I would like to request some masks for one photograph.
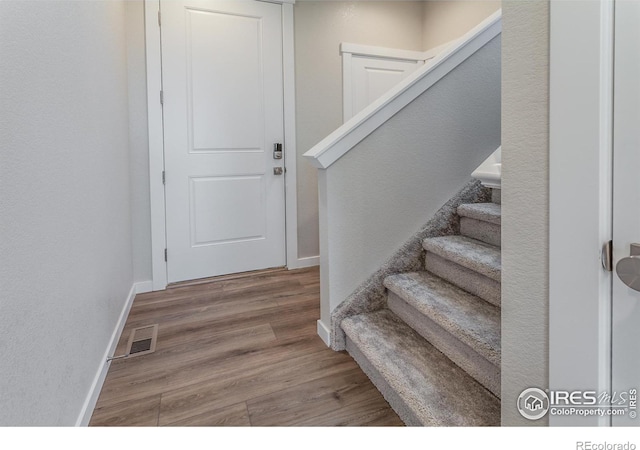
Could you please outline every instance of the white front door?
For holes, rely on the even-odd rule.
[[[161,2],[162,25],[161,30],[164,115],[167,264],[168,282],[174,282],[274,267],[285,266],[285,227],[284,174],[276,173],[275,168],[284,168],[284,159],[274,159],[274,144],[283,142],[283,102],[282,5],[257,1],[171,0]]]
[[[614,247],[613,251],[614,269],[616,273],[613,278],[612,392],[627,393],[629,402],[633,401],[634,389],[636,396],[640,388],[640,292],[629,287],[623,280],[633,283],[633,277],[628,277],[629,268],[640,277],[640,260],[628,258],[631,252],[631,244],[640,242],[640,140],[640,1],[616,1],[615,38],[614,160],[613,239]],[[639,425],[637,403],[628,403],[628,411],[619,416],[613,416],[612,424],[616,426]],[[640,283],[634,286],[640,289]]]

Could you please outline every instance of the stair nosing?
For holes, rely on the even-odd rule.
[[[437,237],[427,238],[423,240],[423,247],[426,251],[431,252],[469,269],[473,270],[498,282],[501,282],[501,251],[499,247],[465,236],[457,235],[449,235]],[[487,252],[490,256],[489,261],[481,259],[474,259],[468,255],[474,253],[478,254],[480,249]],[[457,252],[452,249],[456,246],[468,247],[469,252]],[[493,261],[497,255],[498,265]]]
[[[499,416],[499,400],[482,385],[394,315],[390,310],[384,310],[349,317],[343,320],[343,329],[348,337],[369,362],[373,365],[385,381],[422,422],[435,425],[448,425],[433,411],[441,408],[428,408],[429,401],[419,402],[418,406],[423,408],[416,411],[416,406],[411,401],[419,398],[415,390],[407,387],[427,382],[426,390],[428,395],[424,397],[436,402],[438,398],[454,399],[459,402],[459,390],[465,388],[465,408],[476,408],[480,402],[493,402]],[[382,320],[388,322],[392,320],[401,332],[396,334],[402,337],[403,348],[395,350],[392,358],[379,358],[363,339],[358,331],[358,320],[367,320],[374,317],[384,316]],[[401,358],[416,357],[420,363],[428,358],[430,364],[423,364],[424,371]],[[449,401],[447,403],[450,408],[449,413],[459,413],[463,409]],[[389,336],[378,330],[376,337],[384,336],[388,341]],[[455,388],[448,386],[443,381],[455,382]],[[395,378],[403,378],[405,386]],[[398,363],[399,357],[407,364]],[[481,412],[487,412],[483,407]]]
[[[473,203],[463,204],[458,207],[457,210],[458,215],[462,217],[467,217],[501,226],[501,205],[491,202],[485,203]]]

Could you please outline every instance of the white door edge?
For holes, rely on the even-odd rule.
[[[593,2],[550,2],[550,65],[549,238],[549,389],[609,391],[611,384],[611,273],[603,270],[600,261],[600,246],[612,236],[612,183],[613,17],[614,3],[608,0]],[[550,416],[550,424],[557,426],[583,425],[592,426],[608,426],[609,418],[581,418],[577,416]]]
[[[162,174],[164,167],[164,154],[162,108],[160,102],[160,92],[162,85],[161,64],[160,28],[158,20],[158,13],[160,6],[160,0],[144,0],[147,89],[150,186],[152,272],[153,291],[164,290],[168,284],[167,265],[165,259],[166,237],[165,206],[165,198]],[[286,263],[290,270],[298,267],[296,161],[297,160],[295,126],[294,44],[293,11],[293,1],[270,1],[282,4],[283,30],[284,113],[285,141],[285,201],[286,215],[285,219]]]

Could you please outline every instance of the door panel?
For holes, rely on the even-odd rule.
[[[281,160],[273,160],[273,144],[283,141],[282,14],[280,5],[255,1],[187,1],[161,1],[162,23],[162,49],[166,186],[167,260],[168,282],[174,282],[285,265],[284,175],[275,175],[272,168],[283,165]]]
[[[640,243],[640,178],[637,173],[640,168],[640,95],[640,2],[635,1],[616,1],[614,131],[614,186],[613,213],[614,271],[619,262],[630,255],[630,243]],[[626,286],[616,273],[613,283],[612,390],[619,393],[640,388],[640,316],[640,293]],[[640,425],[636,410],[630,404],[628,413],[620,416],[614,416],[612,422],[613,426]]]
[[[350,84],[350,89],[345,89],[346,92],[351,92],[351,115],[345,113],[344,122],[348,120],[399,83],[401,81],[425,63],[422,61],[413,61],[375,57],[353,56],[351,59],[351,79],[343,81]]]

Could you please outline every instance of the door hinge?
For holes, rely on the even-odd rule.
[[[604,270],[611,272],[613,269],[613,244],[612,240],[610,240],[604,244],[601,251],[601,262]]]
[[[164,259],[166,263],[168,259],[167,252],[168,254],[166,247],[164,250]]]
[[[159,95],[160,97],[160,104],[163,105],[163,91],[161,90]]]
[[[164,186],[166,183],[166,176],[165,171],[162,171],[162,182]]]
[[[158,25],[161,26],[161,11],[158,11]]]

